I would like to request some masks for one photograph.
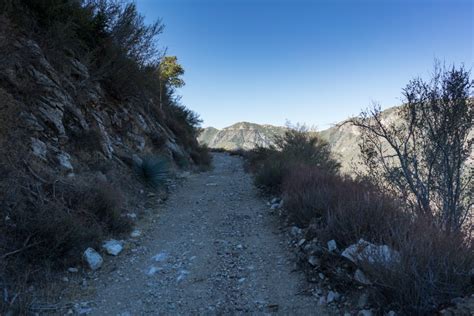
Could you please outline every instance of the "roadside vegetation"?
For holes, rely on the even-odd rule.
[[[333,239],[341,249],[357,243],[361,239],[377,245],[386,245],[398,253],[400,257],[389,264],[378,264],[365,259],[357,263],[371,281],[371,291],[382,311],[396,310],[406,314],[431,314],[450,303],[451,299],[472,293],[472,269],[474,265],[474,254],[472,234],[473,216],[473,169],[466,162],[472,151],[472,140],[468,135],[473,129],[474,108],[472,96],[473,82],[464,68],[447,68],[436,66],[432,80],[428,82],[418,79],[411,81],[403,91],[404,101],[399,122],[385,122],[380,119],[380,106],[375,106],[349,122],[359,128],[362,134],[361,149],[363,164],[356,174],[348,175],[339,173],[339,165],[332,156],[328,144],[300,128],[290,130],[271,148],[259,148],[244,154],[250,171],[254,172],[255,184],[265,193],[282,197],[284,202],[283,215],[290,223],[310,230],[323,245]],[[331,260],[326,265],[334,264]]]

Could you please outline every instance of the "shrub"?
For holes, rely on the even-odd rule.
[[[324,233],[328,236],[336,236],[339,243],[347,245],[361,238],[374,242],[388,242],[394,232],[392,228],[402,224],[401,220],[409,221],[408,215],[403,212],[399,203],[381,192],[367,180],[361,179],[354,179],[333,174],[316,167],[301,166],[291,170],[284,181],[283,188],[285,207],[290,217],[300,225],[306,226],[312,221],[322,219],[324,223]]]
[[[296,167],[305,165],[318,167],[327,170],[328,173],[333,174],[338,172],[340,165],[332,156],[328,143],[322,140],[316,135],[311,135],[304,126],[288,130],[285,135],[276,137],[275,143],[275,147],[265,148],[256,148],[248,154],[247,161],[250,169],[255,171],[255,181],[256,185],[268,193],[277,194],[281,193],[281,187],[284,180],[289,171]]]
[[[474,252],[472,240],[466,238],[461,234],[446,234],[437,227],[425,219],[418,219],[405,226],[397,226],[398,234],[392,235],[392,242],[397,245],[397,249],[400,254],[400,262],[389,267],[365,264],[364,269],[376,285],[379,295],[378,299],[383,307],[396,308],[409,315],[432,315],[441,304],[448,303],[454,298],[472,292],[472,285],[469,278],[470,271],[474,264]]]
[[[266,193],[271,194],[280,194],[281,185],[289,167],[287,165],[283,160],[276,156],[275,159],[271,159],[265,160],[265,162],[261,164],[256,172],[254,181],[256,186]]]
[[[179,168],[184,169],[189,168],[190,164],[190,162],[188,158],[185,155],[179,154],[175,155],[174,156],[174,160],[178,166]]]
[[[125,218],[121,216],[121,209],[123,201],[121,192],[109,185],[102,183],[92,185],[79,179],[74,182],[59,179],[41,186],[34,186],[38,193],[35,199],[27,194],[30,189],[27,185],[13,186],[11,190],[7,191],[2,210],[8,209],[4,206],[13,201],[17,202],[15,207],[1,216],[8,219],[3,221],[1,229],[9,239],[8,249],[3,249],[7,253],[14,252],[19,249],[18,255],[25,259],[28,263],[38,264],[46,260],[59,264],[63,260],[69,260],[74,257],[80,258],[79,254],[87,245],[96,246],[103,236],[115,233],[127,232],[131,227],[131,223]]]
[[[194,163],[199,166],[204,170],[210,167],[212,163],[212,158],[210,154],[209,150],[206,145],[201,145],[196,148],[192,151],[190,155]]]
[[[153,188],[156,188],[163,185],[168,176],[169,167],[166,159],[159,157],[148,156],[143,158],[140,162],[134,162],[134,168],[135,172],[140,179],[147,185]]]
[[[382,185],[389,188],[407,202],[414,213],[435,218],[440,228],[449,231],[461,230],[464,223],[472,217],[474,179],[471,167],[465,165],[472,152],[473,139],[469,136],[474,127],[474,106],[472,96],[474,82],[470,78],[470,73],[463,67],[446,69],[436,66],[431,80],[427,82],[418,78],[411,81],[403,91],[404,103],[398,113],[399,120],[385,120],[378,105],[362,113],[361,117],[350,120],[350,123],[359,128],[362,140],[361,145],[362,160],[367,168],[369,176]]]
[[[306,226],[311,223],[316,223],[318,228],[318,237],[323,240],[335,239],[341,247],[345,247],[356,242],[361,238],[376,244],[387,244],[400,253],[400,262],[388,266],[376,265],[366,262],[360,263],[372,282],[377,285],[378,299],[382,306],[401,310],[409,314],[430,314],[441,304],[466,293],[469,283],[469,272],[474,263],[473,240],[460,233],[447,234],[434,225],[431,218],[413,217],[402,202],[382,192],[367,179],[354,179],[329,173],[316,167],[301,166],[290,171],[283,184],[283,195],[287,216],[301,226]]]

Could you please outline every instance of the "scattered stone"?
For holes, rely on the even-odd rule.
[[[69,269],[68,267],[68,272],[73,273],[77,273],[79,270],[77,268],[71,267]]]
[[[313,266],[319,266],[320,264],[320,259],[315,256],[311,256],[308,258],[308,262]]]
[[[336,292],[332,291],[329,291],[327,295],[327,297],[326,299],[328,304],[334,302],[338,301],[340,297],[340,294]]]
[[[297,244],[298,247],[301,247],[306,241],[306,239],[303,239],[299,240],[299,242]]]
[[[388,316],[395,316],[398,314],[394,311],[392,310],[388,312],[387,315]]]
[[[310,255],[319,255],[323,253],[323,249],[316,240],[313,239],[313,241],[306,243],[304,247],[303,248],[304,252]]]
[[[323,279],[324,281],[325,277],[323,273],[319,273],[319,277],[322,281]]]
[[[275,198],[272,199],[270,203],[272,204],[276,204],[280,202],[280,198],[275,197]]]
[[[303,232],[304,231],[300,228],[296,226],[292,226],[290,232],[290,234],[294,237],[298,238],[298,237],[302,236]]]
[[[327,301],[326,302],[326,298],[325,296],[321,296],[319,299],[318,304],[321,305],[326,305]]]
[[[366,261],[370,263],[376,263],[389,264],[393,262],[398,262],[400,259],[400,254],[386,245],[382,245],[378,246],[362,239],[360,239],[357,244],[353,244],[348,247],[343,251],[341,255],[351,261],[357,264],[357,262],[362,261]]]
[[[335,240],[331,240],[327,242],[328,250],[330,252],[336,251],[337,249],[337,245]]]
[[[372,316],[373,314],[374,313],[370,310],[360,310],[357,315],[358,316]]]
[[[215,183],[207,183],[206,186],[216,186],[219,184]]]
[[[135,213],[127,213],[126,216],[131,219],[133,219],[133,220],[137,218],[137,214]]]
[[[366,276],[362,270],[358,269],[357,269],[354,274],[354,279],[358,282],[365,285],[370,285],[371,283],[369,279]]]
[[[96,251],[92,248],[87,248],[84,253],[83,256],[84,259],[88,265],[90,269],[95,270],[99,269],[102,265],[103,263],[103,259],[101,255]]]
[[[177,278],[177,282],[179,282],[185,279],[186,277],[190,272],[186,270],[180,270]]]
[[[163,268],[159,268],[154,266],[151,266],[148,270],[146,274],[150,276],[151,276],[158,272],[163,270]]]
[[[132,231],[130,235],[130,237],[135,238],[136,238],[140,237],[142,233],[141,232],[140,230],[136,229]]]
[[[271,205],[270,209],[275,210],[280,208],[280,203],[276,203]]]
[[[156,262],[161,262],[165,261],[168,257],[168,254],[165,252],[161,252],[151,258]]]
[[[102,246],[109,255],[117,256],[123,249],[123,243],[120,241],[119,241],[112,239],[113,240],[106,241]]]

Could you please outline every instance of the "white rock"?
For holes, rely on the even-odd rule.
[[[373,314],[371,310],[360,310],[357,315],[360,316],[372,316]]]
[[[290,232],[290,234],[294,237],[298,237],[302,235],[303,233],[302,229],[296,226],[292,226]]]
[[[57,155],[57,158],[59,162],[59,163],[62,167],[68,170],[73,170],[73,167],[70,161],[70,156],[68,153],[62,152]]]
[[[165,261],[168,257],[168,254],[165,252],[161,252],[151,258],[156,262],[161,262]]]
[[[335,240],[331,240],[327,242],[328,250],[331,252],[335,251],[336,249],[337,251],[337,245]]]
[[[137,218],[137,214],[135,213],[127,213],[126,216],[131,219],[136,219]]]
[[[47,148],[45,143],[36,138],[31,138],[32,145],[31,143],[32,150],[34,155],[42,159],[46,159],[47,152]]]
[[[274,203],[276,204],[272,204],[270,208],[273,210],[281,208],[280,207],[280,203]]]
[[[185,279],[186,277],[190,272],[186,270],[180,270],[177,278],[177,282],[179,282]]]
[[[141,236],[141,231],[137,229],[136,229],[132,231],[130,235],[132,238],[136,238]]]
[[[358,269],[357,269],[354,274],[354,279],[358,282],[365,285],[370,285],[371,283],[369,279],[366,276],[362,270]]]
[[[107,241],[103,244],[102,248],[103,247],[109,255],[117,256],[123,249],[123,243],[120,241],[118,241],[113,239],[108,241]]]
[[[102,265],[103,263],[103,259],[101,255],[96,251],[92,248],[87,248],[84,253],[83,255],[84,259],[87,263],[90,269],[95,270],[99,269]]]
[[[362,261],[366,261],[372,264],[375,263],[389,264],[400,260],[400,254],[386,245],[382,245],[378,246],[362,239],[360,239],[357,244],[351,245],[344,250],[341,255],[346,258],[355,263]]]
[[[163,270],[163,268],[155,267],[156,266],[151,266],[148,270],[146,274],[150,276],[151,276],[158,272]]]
[[[69,269],[68,267],[68,272],[73,273],[77,273],[79,270],[77,268],[71,267]]]
[[[329,291],[327,295],[327,302],[328,304],[335,301],[339,300],[340,296],[340,294],[336,292],[332,291]]]
[[[304,239],[299,240],[299,242],[297,244],[298,247],[301,247],[306,241],[306,239],[302,238]]]
[[[395,311],[392,310],[388,312],[387,315],[388,316],[396,316],[397,315]]]
[[[278,204],[280,201],[280,199],[276,197],[272,199],[270,203],[273,204]]]

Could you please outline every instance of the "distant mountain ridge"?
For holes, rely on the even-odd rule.
[[[198,138],[199,143],[206,145],[211,148],[220,148],[229,150],[242,149],[248,150],[260,146],[267,147],[273,144],[274,137],[278,135],[283,135],[288,128],[287,127],[275,126],[266,124],[262,125],[254,123],[244,122],[240,122],[222,129],[217,129],[213,127],[204,128]],[[359,163],[359,147],[360,131],[355,127],[349,124],[344,124],[345,120],[330,128],[318,132],[319,135],[330,144],[334,153],[339,161],[341,162],[343,171],[349,171],[353,165]],[[383,111],[382,116],[385,121],[399,120],[398,111],[399,107],[393,107]]]
[[[260,146],[267,147],[273,144],[273,140],[276,135],[283,135],[287,129],[286,127],[275,126],[267,124],[263,125],[247,122],[239,122],[222,129],[217,129],[213,127],[210,127],[203,129],[198,138],[199,143],[206,145],[211,148],[220,148],[229,150],[242,149],[248,150]]]
[[[263,125],[246,122],[240,122],[222,129],[217,129],[212,127],[204,128],[197,140],[211,148],[221,148],[229,150],[242,149],[248,150],[260,146],[267,147],[274,143],[275,136],[279,135],[283,135],[288,128],[279,126],[267,125]],[[349,172],[353,171],[353,166],[360,163],[360,155],[359,143],[361,134],[358,128],[350,124],[343,124],[349,120],[345,120],[327,129],[317,132],[320,136],[330,144],[333,152],[336,157],[341,163],[343,172]],[[396,122],[401,120],[399,114],[401,107],[392,107],[382,111],[382,122]],[[467,161],[467,165],[474,166],[474,149]],[[469,136],[471,140],[474,136],[474,129]]]

